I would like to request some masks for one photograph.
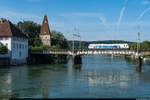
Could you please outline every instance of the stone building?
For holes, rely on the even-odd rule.
[[[16,27],[9,21],[5,20],[1,21],[3,20],[1,18],[0,29],[0,42],[1,44],[6,46],[8,50],[7,56],[8,56],[10,60],[10,64],[13,65],[26,63],[26,59],[28,56],[28,37]]]
[[[49,26],[47,17],[45,14],[44,18],[41,29],[40,33],[40,37],[42,44],[47,46],[51,46],[51,35]]]

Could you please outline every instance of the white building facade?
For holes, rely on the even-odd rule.
[[[27,62],[28,52],[28,40],[27,36],[23,33],[10,22],[8,21],[6,21],[0,24],[0,42],[1,44],[6,46],[8,49],[8,53],[6,54],[10,59],[10,64],[14,65],[19,64],[23,64]]]

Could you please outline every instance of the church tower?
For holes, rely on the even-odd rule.
[[[47,46],[51,46],[51,35],[48,22],[47,16],[45,14],[44,18],[41,28],[40,33],[40,37],[42,44]]]

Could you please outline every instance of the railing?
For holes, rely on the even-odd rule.
[[[134,50],[120,49],[89,49],[75,50],[75,51],[67,49],[51,49],[49,50],[34,50],[28,51],[32,54],[60,54],[71,55],[75,54],[79,55],[94,54],[127,54],[131,55],[136,53],[138,51]],[[140,50],[140,53],[143,55],[150,55],[150,50]]]

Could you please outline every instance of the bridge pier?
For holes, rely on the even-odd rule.
[[[82,59],[81,55],[74,55],[76,56],[72,56],[72,65],[81,64],[82,64]]]
[[[141,56],[137,56],[136,59],[136,70],[137,72],[141,72],[142,68],[142,61]]]

